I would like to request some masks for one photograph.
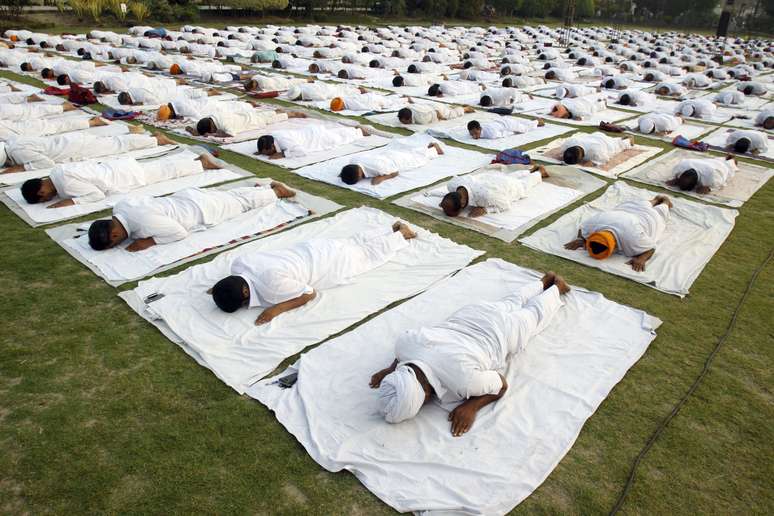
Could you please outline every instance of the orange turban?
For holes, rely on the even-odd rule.
[[[590,256],[595,259],[602,260],[611,256],[615,250],[616,246],[616,239],[612,232],[608,231],[599,231],[591,234],[586,240],[586,248]],[[592,249],[592,244],[598,244],[605,247],[602,251],[595,252]]]
[[[170,68],[170,73],[173,74],[177,75],[178,74],[182,74],[183,72],[179,64],[173,64]]]
[[[11,35],[10,38],[10,40],[14,42],[18,42],[19,40],[18,36],[14,35]]]
[[[334,111],[340,111],[344,109],[345,108],[345,104],[343,99],[339,97],[335,97],[337,98],[332,99],[330,105],[331,110]]]
[[[162,105],[159,109],[157,113],[157,119],[160,120],[167,120],[171,118],[172,116],[172,109],[167,105]]]

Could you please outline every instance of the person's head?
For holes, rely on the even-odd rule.
[[[514,87],[514,79],[511,77],[506,77],[502,82],[502,86],[505,87],[509,88]]]
[[[22,184],[21,191],[23,198],[30,204],[35,204],[48,201],[54,198],[57,194],[57,192],[52,181],[48,178],[34,178],[26,181]]]
[[[512,74],[512,70],[510,66],[506,66],[502,67],[500,72],[503,77],[507,76]]]
[[[337,77],[341,79],[349,79],[350,77],[348,71],[344,69],[342,69],[337,73]]]
[[[749,85],[748,85],[744,87],[742,91],[745,95],[752,95],[754,90],[753,86]]]
[[[132,105],[133,101],[129,93],[127,92],[122,92],[118,94],[118,100],[119,104],[124,105]]]
[[[419,71],[418,67],[414,64],[408,66],[407,71],[409,73],[419,73]]]
[[[439,84],[434,84],[429,87],[428,92],[428,96],[440,96],[442,95],[441,88]]]
[[[493,103],[491,96],[487,95],[482,95],[480,99],[480,105],[484,107],[488,107],[492,105]]]
[[[214,121],[211,117],[206,117],[199,120],[196,126],[197,134],[201,136],[217,132],[217,128]]]
[[[551,116],[558,118],[562,118],[564,119],[571,118],[571,115],[568,109],[561,103],[557,103],[552,106],[551,112]]]
[[[683,105],[680,111],[681,114],[687,117],[691,117],[695,115],[695,110],[696,112],[695,106],[691,104],[686,104],[684,105]]]
[[[551,69],[552,68],[552,64],[548,62],[547,62],[543,65],[542,69],[547,70]]]
[[[748,138],[744,137],[739,139],[734,143],[733,148],[735,152],[743,154],[749,152],[752,141]]]
[[[137,64],[137,58],[134,56],[127,56],[126,59],[127,64]]]
[[[243,84],[244,89],[247,91],[253,91],[259,88],[259,86],[258,82],[254,79],[247,79]]]
[[[167,120],[174,119],[176,115],[175,114],[173,103],[169,103],[161,106],[157,112],[157,119],[161,121]]]
[[[422,371],[412,364],[402,364],[384,378],[380,385],[378,395],[379,410],[387,422],[394,424],[410,419],[416,416],[424,403],[431,398],[432,389]]]
[[[631,95],[627,93],[623,93],[619,98],[619,104],[624,105],[630,105],[632,100]]]
[[[649,72],[645,74],[644,79],[647,82],[654,82],[655,80],[655,75],[651,72]]]
[[[698,173],[693,169],[689,169],[682,172],[677,179],[677,186],[683,191],[691,191],[697,186],[699,178]]]
[[[611,256],[614,252],[617,244],[614,234],[609,231],[599,231],[591,234],[586,240],[586,249],[590,256],[595,259],[602,260]]]
[[[571,146],[566,149],[563,153],[563,162],[569,165],[573,165],[578,163],[582,161],[584,156],[584,151],[582,147],[578,146]]]
[[[348,164],[343,167],[340,173],[340,177],[345,184],[350,185],[354,185],[365,177],[365,175],[361,167],[355,164]]]
[[[581,57],[581,58],[577,60],[577,65],[581,66],[585,66],[587,63],[587,58],[585,57]]]
[[[472,67],[473,65],[474,64],[470,61],[466,61],[463,65],[464,70],[465,69],[468,69]]]
[[[372,59],[374,60],[369,61],[369,67],[372,68],[380,68],[380,61],[376,59]]]
[[[32,71],[32,66],[30,63],[26,62],[22,63],[21,63],[20,67],[21,71],[29,72]]]
[[[89,52],[84,52],[83,56],[82,54],[82,59],[85,60],[92,60],[92,54]]]
[[[397,115],[399,120],[403,124],[411,124],[413,118],[412,111],[408,108],[403,108],[398,111]]]
[[[308,68],[308,71],[311,73],[318,73],[320,72],[320,68],[318,63],[311,63]]]
[[[102,81],[95,81],[94,85],[93,86],[94,92],[97,94],[104,94],[109,93],[110,90],[107,87]]]
[[[250,295],[249,287],[245,279],[239,276],[231,275],[218,281],[212,288],[212,294],[213,300],[218,308],[227,313],[232,313],[249,303]]]
[[[89,244],[92,249],[99,251],[111,248],[123,242],[128,236],[124,226],[113,219],[111,220],[97,220],[92,223],[89,228],[88,233]]]
[[[63,86],[70,84],[70,79],[68,75],[66,74],[60,74],[57,78],[56,80],[58,85]]]
[[[276,60],[272,61],[272,68],[277,69],[282,69],[282,65],[280,61],[279,60]]]
[[[264,135],[259,137],[257,141],[257,149],[260,155],[273,155],[276,151],[275,146],[275,142],[273,136],[269,135]]]
[[[557,76],[555,71],[554,70],[550,70],[546,72],[544,77],[548,80],[552,80],[556,79]]]
[[[440,206],[446,216],[455,217],[459,215],[463,208],[462,197],[457,191],[446,194],[443,198],[439,206]]]
[[[769,116],[764,120],[762,125],[765,129],[770,130],[774,130],[774,116]]]
[[[394,77],[392,81],[392,85],[395,87],[403,87],[405,82],[403,77],[399,75],[398,75]]]
[[[175,75],[179,75],[183,73],[183,71],[180,65],[176,63],[170,66],[170,74]]]
[[[344,110],[346,106],[344,99],[340,97],[336,97],[331,100],[330,105],[330,109],[335,112]]]
[[[474,139],[480,139],[482,130],[482,128],[479,122],[475,120],[473,120],[467,123],[467,129],[470,135]]]
[[[638,123],[639,131],[644,134],[650,134],[655,132],[655,122],[648,118],[641,118]]]
[[[602,83],[605,88],[611,89],[615,87],[615,83],[614,79],[608,79]]]
[[[664,96],[669,95],[669,91],[670,91],[668,87],[664,85],[665,86],[659,86],[659,87],[655,89],[655,93],[658,95]]]
[[[57,51],[62,52],[66,51],[66,47],[61,43],[60,43],[56,45],[55,48]]]
[[[51,68],[43,68],[41,71],[41,75],[43,79],[53,80],[56,76],[54,72]]]

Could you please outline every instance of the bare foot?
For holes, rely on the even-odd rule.
[[[67,112],[68,111],[72,111],[78,109],[76,106],[69,102],[64,102],[62,105],[63,111]]]
[[[397,221],[393,224],[392,228],[394,232],[399,232],[403,235],[404,239],[409,240],[417,237],[417,235],[409,226],[402,222]]]
[[[541,175],[542,178],[546,178],[550,177],[550,175],[544,165],[535,165],[531,170],[531,172],[534,172],[539,171]]]
[[[371,136],[373,133],[371,129],[364,126],[361,126],[359,127],[362,132],[363,136]]]
[[[176,142],[172,140],[162,133],[161,132],[157,132],[153,134],[159,145],[176,145]]]
[[[129,124],[129,132],[132,134],[143,134],[145,131],[143,127],[144,126],[139,125]]]
[[[307,116],[305,113],[296,111],[289,111],[291,112],[287,112],[288,119],[289,118],[307,118]]]
[[[539,127],[543,127],[545,124],[545,120],[542,118],[538,118],[537,121],[537,126]]]
[[[556,275],[554,281],[554,285],[558,288],[560,295],[564,295],[571,291],[570,287],[567,283],[563,277]]]
[[[205,153],[200,155],[197,159],[202,163],[202,167],[206,170],[214,170],[222,168],[214,161],[213,156],[208,153]]]
[[[94,117],[89,120],[89,126],[92,127],[104,126],[108,125],[108,122],[98,116]]]
[[[296,192],[288,188],[284,185],[278,182],[273,181],[270,186],[274,191],[278,198],[290,198],[295,196]]]
[[[438,155],[444,155],[444,152],[441,146],[437,143],[432,143],[427,147],[429,148],[434,147]]]
[[[44,101],[44,99],[35,94],[33,94],[27,97],[27,102],[40,102]]]
[[[552,271],[548,271],[541,279],[541,280],[543,284],[544,290],[546,290],[552,286],[555,282],[556,278],[556,274]]]
[[[465,106],[463,109],[464,113],[474,113],[475,111],[475,109],[469,106]]]

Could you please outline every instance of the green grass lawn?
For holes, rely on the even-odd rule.
[[[2,314],[3,329],[0,333],[0,514],[92,513],[343,514],[371,515],[393,513],[348,473],[330,474],[315,463],[263,405],[238,395],[133,312],[116,296],[117,292],[70,257],[40,229],[32,229],[2,205],[0,209]],[[515,244],[508,244],[372,198],[306,179],[285,170],[224,151],[223,158],[261,177],[270,177],[349,207],[371,205],[462,243],[526,267],[562,272],[572,284],[599,291],[612,300],[645,310],[663,320],[657,339],[585,425],[580,438],[545,483],[513,512],[524,514],[595,514],[609,512],[622,488],[632,463],[651,434],[700,373],[705,360],[724,331],[752,275],[774,249],[774,186],[771,182],[742,207],[733,232],[697,280],[690,295],[682,300],[621,278]],[[630,514],[762,514],[774,511],[772,443],[774,439],[774,376],[773,267],[770,262],[763,270],[739,316],[735,329],[717,357],[707,377],[645,458],[623,509]],[[597,192],[538,225],[533,231],[596,196]]]

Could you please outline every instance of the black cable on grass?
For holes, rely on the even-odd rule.
[[[650,437],[636,458],[632,466],[626,483],[609,515],[616,515],[622,507],[635,479],[638,467],[644,457],[652,447],[671,421],[679,412],[683,406],[696,390],[701,382],[708,372],[712,362],[731,333],[735,326],[739,313],[760,273],[771,260],[774,255],[774,248],[772,248],[763,263],[756,269],[734,311],[726,330],[706,360],[703,369],[688,390],[659,425]]]

